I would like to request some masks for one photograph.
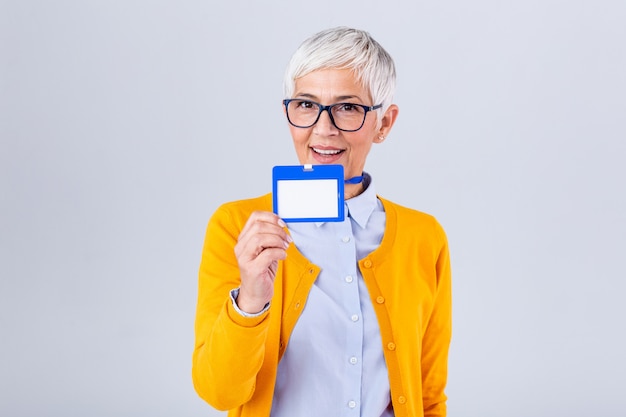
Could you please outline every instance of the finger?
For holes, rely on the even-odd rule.
[[[266,254],[277,253],[273,250],[285,251],[287,245],[282,246],[269,246],[271,245],[248,246],[242,249],[236,247],[235,255],[239,264],[243,264],[257,260],[264,252],[266,257],[268,255]],[[275,259],[283,259],[283,256],[281,252],[279,252],[280,256]]]
[[[247,253],[256,256],[263,249],[269,247],[277,247],[286,249],[293,240],[289,234],[283,229],[276,225],[265,222],[251,221],[246,231],[240,234],[235,249],[236,256],[242,256]]]
[[[288,249],[290,242],[278,235],[269,233],[264,233],[262,234],[255,234],[241,240],[235,245],[235,255],[240,260],[246,260],[253,259],[259,255],[263,251],[270,248]]]
[[[240,276],[242,280],[251,282],[261,278],[267,274],[270,275],[273,281],[277,269],[278,261],[286,259],[286,251],[279,249],[266,249],[255,258],[244,262],[239,263]]]
[[[254,262],[258,265],[264,269],[268,269],[275,274],[279,260],[284,260],[287,256],[286,250],[277,248],[269,248],[262,251],[257,257]],[[275,267],[273,268],[274,263]]]
[[[272,248],[263,250],[257,257],[241,264],[240,265],[240,270],[242,282],[246,282],[250,283],[257,282],[267,276],[272,280],[274,279],[278,266],[278,261],[285,259],[287,255],[285,250],[281,249]]]
[[[261,211],[254,211],[250,216],[248,220],[241,231],[240,236],[244,236],[249,233],[251,229],[261,226],[266,226],[271,227],[275,230],[281,230],[284,232],[283,228],[287,226],[282,219],[275,214],[271,212]]]
[[[238,238],[238,243],[247,244],[248,242],[255,243],[268,239],[278,242],[278,240],[288,244],[293,241],[290,235],[284,230],[277,226],[264,223],[251,226],[249,230],[245,233],[240,234]],[[274,246],[281,246],[278,243]]]
[[[278,261],[275,261],[271,263],[269,267],[270,272],[273,277],[275,276],[277,271],[278,265]]]

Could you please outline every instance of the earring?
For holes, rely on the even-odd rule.
[[[385,139],[385,137],[381,135],[378,137],[379,141],[379,142],[383,142]]]

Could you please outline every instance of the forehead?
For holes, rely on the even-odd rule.
[[[294,97],[305,97],[323,102],[327,102],[348,99],[355,99],[364,102],[368,102],[370,98],[370,94],[359,81],[353,71],[348,69],[323,69],[314,71],[296,79],[295,84]]]

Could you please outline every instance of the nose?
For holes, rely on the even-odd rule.
[[[332,121],[330,113],[330,109],[327,108],[322,111],[317,122],[314,126],[314,133],[323,136],[327,136],[337,134],[339,130],[337,128]]]

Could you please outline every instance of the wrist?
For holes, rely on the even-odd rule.
[[[260,300],[255,301],[250,299],[244,295],[241,294],[240,288],[231,291],[231,298],[236,309],[245,315],[258,315],[266,311],[269,307],[269,302]]]

